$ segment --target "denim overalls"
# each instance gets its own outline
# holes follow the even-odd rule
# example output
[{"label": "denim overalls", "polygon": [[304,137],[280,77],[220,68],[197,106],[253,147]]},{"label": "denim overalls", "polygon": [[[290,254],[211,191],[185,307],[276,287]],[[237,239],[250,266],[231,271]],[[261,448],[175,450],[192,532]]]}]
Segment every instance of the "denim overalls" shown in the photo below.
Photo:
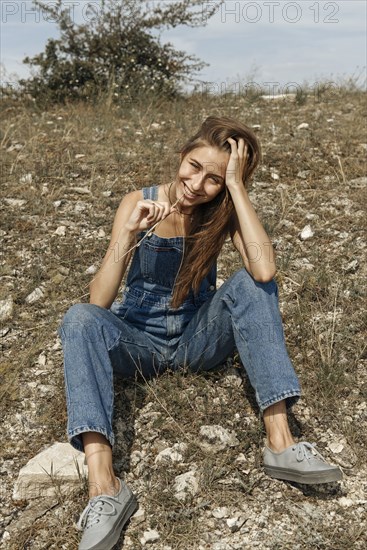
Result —
[{"label": "denim overalls", "polygon": [[[150,237],[145,238],[135,250],[121,302],[113,302],[110,310],[93,304],[79,303],[70,307],[58,329],[63,346],[66,397],[68,413],[67,435],[72,446],[83,451],[81,433],[91,431],[102,433],[114,445],[112,426],[113,408],[113,374],[133,379],[138,375],[147,379],[168,369],[176,370],[184,366],[194,371],[207,370],[221,364],[236,348],[252,385],[261,411],[274,403],[285,399],[288,407],[292,406],[300,397],[299,383],[287,352],[278,302],[278,288],[274,279],[266,283],[256,282],[245,269],[238,270],[216,291],[216,263],[202,282],[198,294],[191,291],[179,308],[171,309],[170,302],[173,287],[182,261],[184,237],[162,238],[153,233]],[[143,188],[144,199],[158,200],[158,187]]]}]

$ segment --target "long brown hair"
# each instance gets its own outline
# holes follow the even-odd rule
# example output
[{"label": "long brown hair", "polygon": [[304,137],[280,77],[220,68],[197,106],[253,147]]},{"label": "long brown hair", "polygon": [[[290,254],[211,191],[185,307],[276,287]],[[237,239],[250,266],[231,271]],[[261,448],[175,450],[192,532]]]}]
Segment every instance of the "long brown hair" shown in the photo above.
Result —
[{"label": "long brown hair", "polygon": [[[227,236],[234,209],[233,201],[226,185],[222,190],[211,202],[201,204],[194,210],[194,217],[190,232],[185,241],[185,250],[180,271],[177,277],[171,302],[173,308],[179,307],[192,287],[196,294],[202,281],[209,272],[217,258]],[[231,153],[231,146],[226,140],[230,138],[238,139],[242,137],[248,146],[247,161],[242,179],[244,187],[248,187],[248,183],[261,158],[261,149],[260,144],[253,131],[246,125],[228,117],[221,117],[209,116],[202,124],[198,132],[188,140],[184,146],[179,150],[181,163],[186,156],[195,149],[204,146],[210,146]]]}]

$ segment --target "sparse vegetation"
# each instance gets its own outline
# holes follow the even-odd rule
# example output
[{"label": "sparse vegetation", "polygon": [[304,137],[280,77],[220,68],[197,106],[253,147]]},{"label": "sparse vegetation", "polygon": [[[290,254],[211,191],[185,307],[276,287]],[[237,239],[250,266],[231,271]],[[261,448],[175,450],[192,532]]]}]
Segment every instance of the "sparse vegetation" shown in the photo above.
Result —
[{"label": "sparse vegetation", "polygon": [[44,14],[58,24],[60,35],[59,39],[49,39],[44,51],[32,58],[26,57],[23,61],[33,69],[32,77],[20,81],[21,91],[29,94],[40,104],[81,100],[93,102],[107,97],[110,102],[128,100],[138,92],[157,93],[167,97],[179,95],[181,83],[192,80],[195,73],[206,65],[195,56],[175,49],[171,43],[161,44],[158,32],[163,28],[173,28],[179,25],[204,26],[216,8],[208,2],[205,11],[201,0],[182,0],[174,2],[143,2],[137,0],[90,2],[83,5],[83,19],[78,23],[75,10],[61,0],[52,3],[35,0],[35,4],[41,7]]},{"label": "sparse vegetation", "polygon": [[[70,305],[88,300],[89,266],[100,263],[108,243],[114,214],[123,195],[130,190],[172,179],[177,165],[176,149],[209,113],[233,116],[256,128],[263,147],[263,160],[249,194],[276,247],[278,272],[276,276],[288,350],[301,381],[303,396],[290,418],[295,436],[318,443],[320,451],[344,467],[345,479],[338,487],[306,488],[272,480],[262,472],[260,451],[264,433],[251,389],[244,375],[241,386],[231,384],[225,367],[201,376],[188,373],[168,373],[148,383],[116,381],[116,447],[114,455],[117,472],[125,473],[147,514],[144,524],[128,526],[123,547],[139,550],[141,532],[149,527],[158,529],[161,539],[153,548],[180,550],[214,549],[212,535],[221,528],[217,541],[229,544],[235,535],[211,513],[217,506],[240,508],[247,520],[241,534],[245,548],[277,549],[364,549],[363,485],[366,475],[366,414],[367,378],[365,367],[365,241],[366,96],[363,91],[340,85],[331,95],[299,94],[295,98],[269,101],[256,96],[196,94],[168,99],[157,94],[132,97],[130,102],[85,104],[80,102],[43,109],[30,100],[12,97],[2,100],[2,196],[3,284],[0,299],[14,298],[14,314],[2,324],[3,362],[1,369],[1,413],[4,424],[1,458],[4,527],[15,519],[20,523],[4,543],[9,549],[77,548],[78,533],[71,526],[86,503],[84,487],[65,497],[30,526],[21,525],[27,502],[11,502],[12,488],[20,468],[45,445],[65,440],[66,417],[61,351],[55,330]],[[218,424],[235,432],[240,444],[213,455],[197,444],[201,425]],[[199,492],[183,505],[173,497],[172,486],[175,477],[196,465],[201,477]],[[159,451],[178,442],[186,442],[185,463],[164,465],[154,462]],[[223,280],[241,266],[239,257],[227,243],[220,258],[218,278]],[[300,231],[309,223],[315,234],[307,240],[299,240]],[[44,296],[30,304],[25,298],[39,286]],[[343,450],[333,455],[327,444],[342,441]],[[235,372],[243,372],[236,354],[230,361]],[[146,454],[140,470],[136,455],[143,450]],[[356,504],[341,505],[343,496]],[[296,129],[306,121],[309,129]]]}]

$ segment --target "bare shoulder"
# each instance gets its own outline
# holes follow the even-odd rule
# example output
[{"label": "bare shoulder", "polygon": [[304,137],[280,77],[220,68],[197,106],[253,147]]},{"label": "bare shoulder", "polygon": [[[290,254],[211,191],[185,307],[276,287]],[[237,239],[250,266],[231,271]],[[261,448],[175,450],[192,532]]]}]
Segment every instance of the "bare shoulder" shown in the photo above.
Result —
[{"label": "bare shoulder", "polygon": [[135,206],[138,201],[143,199],[143,193],[141,189],[137,190],[136,190],[126,193],[128,194],[125,194],[120,203],[119,207],[124,206],[128,207],[130,206],[135,207]]}]

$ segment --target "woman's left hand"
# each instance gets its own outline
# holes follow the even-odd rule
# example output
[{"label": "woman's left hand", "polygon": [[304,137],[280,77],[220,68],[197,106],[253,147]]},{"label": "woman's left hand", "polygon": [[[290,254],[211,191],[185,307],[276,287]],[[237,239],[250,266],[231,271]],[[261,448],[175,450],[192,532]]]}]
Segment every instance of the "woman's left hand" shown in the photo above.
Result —
[{"label": "woman's left hand", "polygon": [[231,153],[229,161],[227,166],[225,180],[226,185],[229,189],[233,188],[243,187],[243,181],[242,179],[247,160],[248,145],[247,145],[242,137],[238,141],[238,145],[236,140],[232,138],[227,139],[231,146]]}]

